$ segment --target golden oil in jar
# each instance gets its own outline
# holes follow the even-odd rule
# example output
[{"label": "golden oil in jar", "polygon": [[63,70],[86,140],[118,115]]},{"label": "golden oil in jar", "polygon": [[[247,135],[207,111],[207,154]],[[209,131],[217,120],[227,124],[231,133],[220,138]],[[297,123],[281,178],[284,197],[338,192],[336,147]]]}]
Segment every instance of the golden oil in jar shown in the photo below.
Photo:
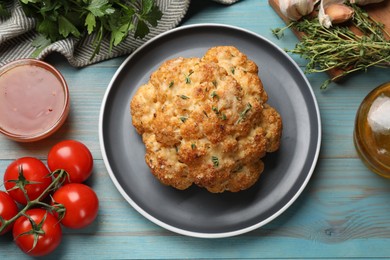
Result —
[{"label": "golden oil in jar", "polygon": [[354,134],[354,143],[359,156],[369,169],[383,177],[390,178],[390,82],[387,82],[372,90],[363,100],[356,114]]}]

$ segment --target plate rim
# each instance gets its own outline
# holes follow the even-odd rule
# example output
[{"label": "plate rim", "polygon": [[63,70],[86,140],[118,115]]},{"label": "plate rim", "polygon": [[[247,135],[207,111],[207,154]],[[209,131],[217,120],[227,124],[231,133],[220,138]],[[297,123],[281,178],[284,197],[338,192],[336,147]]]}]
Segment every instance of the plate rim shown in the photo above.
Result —
[{"label": "plate rim", "polygon": [[[125,59],[117,69],[110,81],[103,97],[99,114],[99,144],[103,161],[110,178],[119,192],[128,203],[141,215],[153,223],[167,230],[186,236],[202,238],[220,238],[236,236],[255,230],[267,224],[275,219],[279,216],[291,206],[303,192],[312,176],[318,161],[321,146],[322,132],[321,117],[317,99],[309,81],[295,61],[281,48],[271,41],[261,35],[247,29],[238,26],[215,23],[196,23],[198,24],[183,25],[167,31],[156,36],[148,41],[137,49]],[[253,225],[233,231],[208,233],[191,231],[182,229],[166,223],[158,219],[147,212],[136,203],[126,192],[117,179],[113,171],[109,162],[104,144],[103,125],[103,119],[107,100],[116,79],[123,69],[132,58],[150,45],[167,35],[181,31],[201,27],[217,27],[221,29],[227,29],[239,31],[251,35],[264,41],[276,49],[285,57],[289,60],[303,79],[308,87],[307,89],[312,99],[317,117],[317,146],[315,150],[315,154],[309,170],[305,178],[300,187],[287,203],[269,217]]]}]

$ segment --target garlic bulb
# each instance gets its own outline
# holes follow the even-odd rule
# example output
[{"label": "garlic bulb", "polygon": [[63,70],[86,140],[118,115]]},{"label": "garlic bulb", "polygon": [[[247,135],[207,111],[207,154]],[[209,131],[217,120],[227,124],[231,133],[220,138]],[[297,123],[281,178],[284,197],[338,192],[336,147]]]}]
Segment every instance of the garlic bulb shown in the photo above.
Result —
[{"label": "garlic bulb", "polygon": [[299,20],[302,17],[309,14],[313,11],[315,4],[320,0],[279,0],[280,9],[283,15],[287,17],[289,19],[293,21]]}]

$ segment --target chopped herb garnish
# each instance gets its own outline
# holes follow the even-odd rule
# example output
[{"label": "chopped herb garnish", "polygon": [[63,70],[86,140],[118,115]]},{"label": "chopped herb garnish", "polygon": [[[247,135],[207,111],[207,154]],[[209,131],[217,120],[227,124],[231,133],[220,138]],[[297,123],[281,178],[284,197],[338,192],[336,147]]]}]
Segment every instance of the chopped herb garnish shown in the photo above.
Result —
[{"label": "chopped herb garnish", "polygon": [[212,107],[212,109],[215,113],[217,116],[219,113],[219,111],[217,107]]},{"label": "chopped herb garnish", "polygon": [[185,80],[186,84],[190,84],[191,82],[190,76],[195,72],[191,70],[188,75],[185,76]]},{"label": "chopped herb garnish", "polygon": [[240,123],[243,119],[244,120],[248,112],[251,110],[252,106],[250,103],[248,103],[245,108],[240,114],[239,118],[236,123],[236,124]]},{"label": "chopped herb garnish", "polygon": [[184,95],[179,95],[180,98],[185,99],[189,99],[189,97]]},{"label": "chopped herb garnish", "polygon": [[196,147],[196,146],[193,142],[191,145],[192,150],[193,149],[197,148]]},{"label": "chopped herb garnish", "polygon": [[231,72],[234,76],[235,72],[235,67],[232,67],[231,70]]},{"label": "chopped herb garnish", "polygon": [[219,98],[218,94],[214,91],[211,93],[211,97],[214,98],[214,97]]},{"label": "chopped herb garnish", "polygon": [[168,88],[172,88],[174,84],[174,81],[171,81],[169,84]]},{"label": "chopped herb garnish", "polygon": [[220,112],[217,107],[212,107],[212,109],[219,118],[223,120],[226,120],[227,118],[225,114]]},{"label": "chopped herb garnish", "polygon": [[187,121],[186,120],[189,118],[186,116],[180,116],[179,118],[183,123]]},{"label": "chopped herb garnish", "polygon": [[211,159],[213,163],[214,167],[218,167],[219,165],[219,161],[218,157],[214,156],[212,156]]},{"label": "chopped herb garnish", "polygon": [[214,86],[215,87],[217,87],[217,81],[215,80],[213,80],[212,83]]},{"label": "chopped herb garnish", "polygon": [[203,110],[203,114],[208,118],[208,116],[207,112]]}]

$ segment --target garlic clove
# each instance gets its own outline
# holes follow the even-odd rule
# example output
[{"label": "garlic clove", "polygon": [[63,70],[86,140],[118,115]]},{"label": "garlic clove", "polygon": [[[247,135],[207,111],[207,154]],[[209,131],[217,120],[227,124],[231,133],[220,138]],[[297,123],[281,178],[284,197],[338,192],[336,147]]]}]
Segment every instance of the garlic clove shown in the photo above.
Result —
[{"label": "garlic clove", "polygon": [[[343,5],[344,2],[348,0],[321,0],[320,4],[319,9],[318,17],[320,24],[326,28],[328,28],[332,26],[332,17],[325,13],[325,9],[332,5],[339,4]],[[345,11],[346,10],[342,11],[345,12]],[[337,9],[336,11],[338,11]]]},{"label": "garlic clove", "polygon": [[343,4],[341,4],[335,3],[337,4],[332,4],[326,7],[325,10],[325,14],[328,15],[332,24],[337,24],[345,22],[351,19],[354,13],[354,10],[350,7]]}]

